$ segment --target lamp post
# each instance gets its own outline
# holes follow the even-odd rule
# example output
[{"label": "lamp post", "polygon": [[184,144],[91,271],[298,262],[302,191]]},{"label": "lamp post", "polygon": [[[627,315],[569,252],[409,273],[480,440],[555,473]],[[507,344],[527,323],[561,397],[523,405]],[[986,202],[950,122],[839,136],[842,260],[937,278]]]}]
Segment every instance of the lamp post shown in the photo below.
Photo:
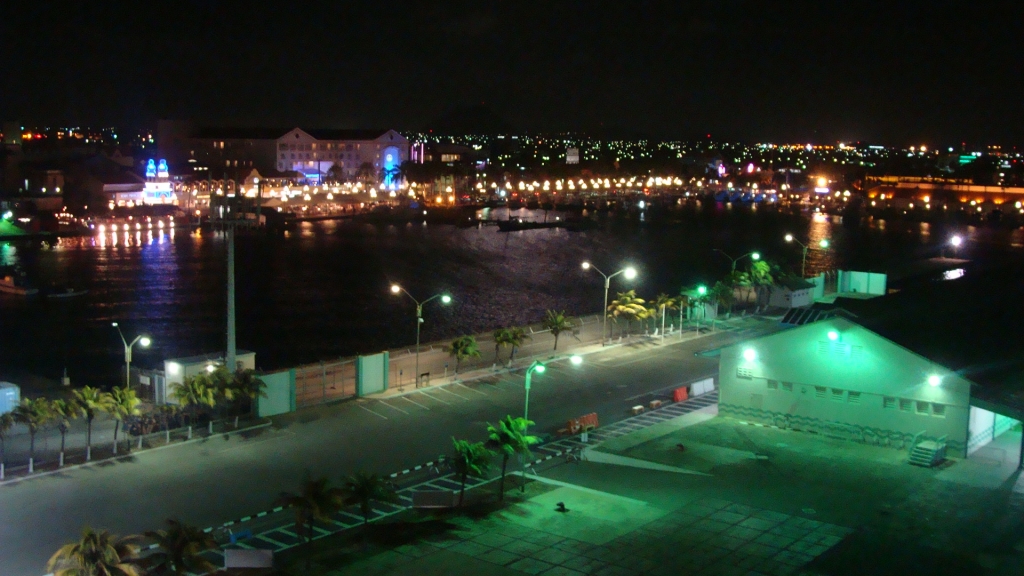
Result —
[{"label": "lamp post", "polygon": [[584,261],[581,266],[585,270],[593,269],[599,273],[605,279],[604,288],[604,306],[602,310],[603,323],[602,324],[602,345],[606,344],[607,322],[608,297],[611,279],[621,274],[627,279],[632,280],[637,276],[637,272],[635,268],[631,266],[622,269],[610,275],[607,275],[587,261]]},{"label": "lamp post", "polygon": [[755,251],[747,253],[735,258],[732,257],[722,250],[720,249],[714,249],[714,251],[719,252],[731,261],[731,270],[735,272],[736,268],[737,262],[749,256],[752,260],[759,261],[761,257],[759,252]]},{"label": "lamp post", "polygon": [[[525,393],[524,402],[524,410],[523,417],[528,423],[529,397],[533,373],[543,374],[546,370],[546,364],[536,360],[531,363],[526,371],[524,381],[524,389]],[[578,355],[573,355],[569,357],[571,363],[575,366],[579,366],[582,362],[582,357]]]},{"label": "lamp post", "polygon": [[961,246],[963,242],[963,238],[959,235],[955,235],[950,238],[949,243],[953,248],[954,253],[954,257],[958,257],[958,250],[960,246]]},{"label": "lamp post", "polygon": [[[792,234],[786,234],[784,238],[786,242],[792,242],[798,244],[802,249],[802,264],[801,273],[802,277],[806,278],[806,259],[809,247],[795,238]],[[821,239],[818,244],[820,248],[825,249],[829,248],[829,241],[826,239]]]},{"label": "lamp post", "polygon": [[151,340],[149,337],[141,335],[137,336],[129,343],[125,338],[119,327],[118,322],[113,322],[112,326],[116,328],[124,346],[124,354],[126,366],[126,386],[130,386],[130,366],[132,358],[132,350],[135,344],[138,343],[147,348],[151,344]]},{"label": "lamp post", "polygon": [[452,298],[446,294],[437,294],[421,302],[414,297],[407,291],[398,284],[391,285],[391,292],[396,295],[402,293],[408,296],[416,305],[416,339],[415,368],[414,377],[416,380],[416,388],[420,386],[419,362],[420,342],[420,328],[423,321],[422,314],[423,305],[435,299],[440,299],[443,304],[449,304]]}]

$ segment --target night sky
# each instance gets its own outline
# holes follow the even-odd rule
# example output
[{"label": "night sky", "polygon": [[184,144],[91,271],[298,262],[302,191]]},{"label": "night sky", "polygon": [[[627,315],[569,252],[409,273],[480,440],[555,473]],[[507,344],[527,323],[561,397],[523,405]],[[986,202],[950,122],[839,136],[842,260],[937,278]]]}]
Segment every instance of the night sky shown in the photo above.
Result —
[{"label": "night sky", "polygon": [[681,138],[704,136],[752,141],[867,141],[886,144],[1021,143],[1024,125],[1023,2],[738,2],[638,1],[606,2],[453,2],[447,1],[205,2],[4,2],[0,10],[0,117],[27,123],[148,126],[160,117],[193,118],[206,123],[274,126],[440,128],[471,106],[479,118],[489,113],[519,130],[575,130]]}]

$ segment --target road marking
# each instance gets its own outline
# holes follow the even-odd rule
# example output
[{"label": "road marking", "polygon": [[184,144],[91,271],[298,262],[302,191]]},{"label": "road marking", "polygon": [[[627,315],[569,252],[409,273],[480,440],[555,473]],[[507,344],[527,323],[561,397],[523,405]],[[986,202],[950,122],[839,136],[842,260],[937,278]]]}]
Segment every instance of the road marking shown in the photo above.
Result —
[{"label": "road marking", "polygon": [[385,406],[393,409],[403,413],[403,414],[407,414],[409,413],[389,404],[386,402],[382,401],[378,401],[379,403],[384,405]]},{"label": "road marking", "polygon": [[426,410],[430,411],[430,408],[412,400],[407,396],[400,396],[399,398],[403,399]]},{"label": "road marking", "polygon": [[421,391],[420,393],[430,398],[443,404],[450,405],[448,406],[452,405],[451,403],[437,398],[430,394],[425,391]]},{"label": "road marking", "polygon": [[440,392],[441,391],[451,394],[455,396],[464,400],[469,400],[469,398],[467,397],[462,396],[450,391],[445,387],[439,387],[435,389]]},{"label": "road marking", "polygon": [[470,387],[466,386],[460,382],[455,384],[470,391],[482,395],[487,396],[488,394]]},{"label": "road marking", "polygon": [[281,431],[280,433],[272,436],[262,436],[258,439],[242,440],[239,444],[223,448],[215,451],[217,453],[221,453],[225,452],[253,446],[255,445],[296,435],[294,432],[286,431]]},{"label": "road marking", "polygon": [[387,420],[388,418],[371,410],[360,404],[357,404],[357,406],[364,410],[381,418]]}]

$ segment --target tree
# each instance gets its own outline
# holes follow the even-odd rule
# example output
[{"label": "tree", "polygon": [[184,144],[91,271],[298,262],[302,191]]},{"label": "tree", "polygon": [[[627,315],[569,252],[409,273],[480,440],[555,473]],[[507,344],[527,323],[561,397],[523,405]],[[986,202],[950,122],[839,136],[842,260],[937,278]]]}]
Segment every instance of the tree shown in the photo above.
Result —
[{"label": "tree", "polygon": [[34,456],[35,438],[39,428],[43,426],[50,421],[53,417],[49,402],[46,398],[40,398],[36,399],[24,398],[21,403],[13,409],[11,413],[15,421],[25,425],[28,429],[30,437],[30,449],[29,470],[30,474],[34,468]]},{"label": "tree", "polygon": [[204,552],[215,549],[217,545],[211,534],[199,528],[174,519],[167,519],[168,529],[145,532],[145,536],[156,544],[158,549],[146,558],[146,564],[160,573],[167,572],[177,575],[184,575],[190,573],[203,574],[215,571],[219,568],[202,556]]},{"label": "tree", "polygon": [[510,457],[517,454],[525,456],[529,454],[529,446],[538,443],[539,439],[535,436],[526,435],[526,430],[533,422],[520,417],[506,416],[504,420],[499,421],[497,426],[488,424],[487,429],[489,439],[488,443],[502,453],[502,463],[499,500],[503,500],[507,465]]},{"label": "tree", "polygon": [[169,445],[170,439],[169,430],[171,422],[178,414],[180,412],[180,408],[176,405],[172,404],[165,404],[159,406],[157,409],[157,417],[164,427],[165,431],[165,440]]},{"label": "tree", "polygon": [[495,455],[492,451],[486,448],[483,442],[470,443],[469,441],[452,438],[454,453],[451,459],[452,470],[460,477],[460,484],[459,507],[463,504],[466,481],[469,476],[484,477],[490,468],[491,458]]},{"label": "tree", "polygon": [[770,295],[770,289],[775,283],[775,279],[773,273],[772,265],[766,261],[752,261],[748,274],[749,282],[756,294],[756,304],[758,307],[767,306]]},{"label": "tree", "polygon": [[138,536],[118,537],[106,531],[96,531],[87,526],[83,529],[80,541],[64,545],[48,560],[46,568],[56,576],[140,576],[144,574],[138,563]]},{"label": "tree", "polygon": [[343,507],[345,494],[341,488],[332,487],[326,477],[311,479],[307,477],[304,481],[298,493],[283,493],[277,500],[274,506],[282,506],[294,508],[296,516],[296,529],[299,535],[304,536],[307,542],[311,541],[314,521],[318,520],[326,522]]},{"label": "tree", "polygon": [[632,321],[644,319],[647,315],[646,301],[636,296],[635,290],[630,290],[626,292],[618,293],[617,298],[610,303],[607,312],[610,317],[617,322],[621,318],[627,322],[626,330],[628,336]]},{"label": "tree", "polygon": [[542,323],[542,327],[550,332],[554,337],[554,350],[557,350],[558,340],[561,333],[566,332],[571,332],[575,327],[572,318],[566,315],[564,311],[559,312],[552,310],[547,310],[545,318]]},{"label": "tree", "polygon": [[15,424],[14,417],[9,413],[0,414],[0,479],[3,479],[5,473],[3,473],[6,461],[5,456],[5,443],[7,434]]},{"label": "tree", "polygon": [[204,374],[200,374],[185,379],[182,383],[175,386],[171,392],[171,397],[185,410],[189,413],[189,420],[188,437],[192,438],[192,429],[199,412],[203,406],[210,407],[216,405],[215,392],[211,385],[209,377]]},{"label": "tree", "polygon": [[111,399],[108,410],[115,420],[115,425],[113,445],[113,453],[117,455],[118,449],[118,442],[117,440],[119,428],[123,422],[125,425],[125,436],[128,436],[126,419],[130,417],[139,415],[140,412],[138,407],[141,401],[137,396],[134,390],[126,385],[125,386],[112,388]]},{"label": "tree", "polygon": [[731,309],[735,299],[734,289],[733,285],[724,281],[718,281],[711,289],[708,295],[709,301],[721,306],[727,306],[731,315]]},{"label": "tree", "polygon": [[450,343],[446,350],[450,356],[455,358],[456,364],[454,373],[457,374],[461,363],[464,359],[481,357],[475,337],[470,335],[465,335],[457,338]]},{"label": "tree", "polygon": [[661,293],[656,296],[653,305],[656,311],[660,312],[662,324],[661,327],[661,334],[663,338],[665,333],[666,316],[667,310],[673,310],[677,308],[677,300],[664,293]]},{"label": "tree", "polygon": [[501,347],[506,347],[511,345],[510,340],[511,336],[509,328],[499,328],[493,332],[493,337],[495,345],[495,363],[497,363],[499,359],[499,352]]},{"label": "tree", "polygon": [[376,176],[376,171],[372,163],[368,162],[363,162],[358,168],[356,172],[356,179],[364,184],[368,186],[373,184]]},{"label": "tree", "polygon": [[364,525],[368,523],[372,502],[398,503],[399,499],[394,486],[386,479],[376,474],[358,472],[344,479],[342,490],[344,494],[344,503],[350,505],[358,505],[364,520]]},{"label": "tree", "polygon": [[88,386],[74,391],[74,398],[81,408],[84,415],[87,421],[87,440],[86,461],[91,460],[91,438],[92,424],[98,412],[107,412],[111,401],[111,396],[110,394]]},{"label": "tree", "polygon": [[515,356],[527,339],[531,339],[530,335],[526,333],[525,329],[521,327],[514,327],[509,329],[510,334],[509,338],[511,345],[511,351],[509,361],[510,366]]},{"label": "tree", "polygon": [[71,426],[71,422],[81,416],[84,413],[80,405],[74,400],[55,399],[50,404],[54,419],[57,421],[57,426],[61,436],[61,444],[59,465],[63,467],[65,458],[66,436]]},{"label": "tree", "polygon": [[235,415],[234,422],[234,427],[238,428],[239,413],[243,410],[242,403],[247,403],[249,411],[252,412],[253,403],[259,398],[268,398],[266,391],[267,386],[265,382],[257,376],[255,371],[250,369],[239,369],[235,373],[231,383],[231,387],[233,391],[234,402],[238,410]]}]

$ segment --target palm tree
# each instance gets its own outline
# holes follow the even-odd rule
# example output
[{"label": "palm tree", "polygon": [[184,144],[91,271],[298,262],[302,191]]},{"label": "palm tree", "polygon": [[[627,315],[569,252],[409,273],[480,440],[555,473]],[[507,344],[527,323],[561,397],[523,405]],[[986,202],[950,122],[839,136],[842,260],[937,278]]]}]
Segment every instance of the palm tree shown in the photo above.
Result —
[{"label": "palm tree", "polygon": [[756,304],[759,308],[763,304],[767,306],[770,295],[770,289],[775,284],[775,280],[772,274],[772,265],[765,261],[755,261],[751,263],[748,274],[749,282],[756,294]]},{"label": "palm tree", "polygon": [[710,301],[722,306],[727,306],[729,311],[729,315],[731,315],[731,311],[735,298],[734,286],[726,281],[718,281],[711,289],[708,295]]},{"label": "palm tree", "polygon": [[[226,367],[222,366],[218,366],[213,372],[208,373],[208,386],[213,391],[214,403],[213,408],[219,415],[223,415],[223,411],[227,410],[236,402],[236,391],[234,387],[234,375],[228,371]],[[213,417],[208,422],[208,431],[212,436],[213,430]]]},{"label": "palm tree", "polygon": [[499,351],[502,346],[506,347],[511,345],[510,339],[511,339],[510,329],[506,328],[499,328],[493,332],[493,337],[495,345],[495,363],[497,363],[499,359]]},{"label": "palm tree", "polygon": [[308,543],[312,538],[313,524],[316,519],[326,522],[343,507],[345,495],[341,488],[331,487],[327,478],[311,479],[307,477],[297,494],[283,492],[274,505],[294,508],[296,516],[296,529],[299,534],[304,536]]},{"label": "palm tree", "polygon": [[542,323],[543,328],[549,331],[554,337],[554,350],[557,350],[559,335],[564,332],[571,332],[575,326],[572,318],[566,315],[564,311],[559,312],[552,310],[547,310],[545,318]]},{"label": "palm tree", "polygon": [[7,434],[15,424],[14,417],[9,413],[0,414],[0,480],[4,479],[5,457],[5,442]]},{"label": "palm tree", "polygon": [[210,379],[204,374],[200,374],[185,379],[182,383],[177,385],[172,389],[171,396],[185,410],[189,412],[188,438],[192,439],[192,429],[200,409],[204,406],[211,407],[215,405],[215,392],[211,385]]},{"label": "palm tree", "polygon": [[393,485],[386,479],[376,474],[358,472],[345,479],[342,488],[345,504],[358,505],[364,520],[364,525],[368,523],[369,516],[371,512],[371,506],[374,501],[389,503],[396,503],[400,501]]},{"label": "palm tree", "polygon": [[166,404],[158,406],[157,410],[157,417],[162,422],[165,429],[165,441],[168,445],[170,441],[169,429],[171,420],[179,413],[180,409],[177,405],[171,404]]},{"label": "palm tree", "polygon": [[507,417],[500,421],[497,426],[488,425],[487,430],[489,438],[488,443],[499,450],[502,454],[502,463],[499,500],[503,500],[507,464],[511,456],[516,454],[529,455],[529,446],[540,441],[536,436],[530,436],[526,434],[526,430],[533,422],[520,417],[505,416]]},{"label": "palm tree", "polygon": [[216,543],[210,534],[197,527],[172,519],[167,519],[168,528],[164,530],[149,531],[143,534],[157,545],[157,550],[146,558],[147,565],[160,573],[167,572],[177,575],[192,573],[203,574],[216,571],[218,567],[202,556],[204,552],[216,548]]},{"label": "palm tree", "polygon": [[522,327],[514,327],[509,329],[509,339],[511,346],[511,351],[509,361],[510,366],[519,348],[523,345],[526,340],[531,338]]},{"label": "palm tree", "polygon": [[636,296],[635,290],[629,290],[628,292],[618,293],[617,298],[610,303],[607,311],[609,316],[617,322],[619,318],[625,318],[627,325],[627,335],[628,335],[632,321],[645,318],[647,314],[646,301]]},{"label": "palm tree", "polygon": [[117,439],[119,429],[122,423],[125,423],[125,435],[128,436],[126,419],[130,417],[139,415],[140,412],[138,407],[141,401],[137,396],[134,390],[126,385],[121,387],[113,387],[111,394],[111,401],[107,411],[115,418],[115,426],[113,444],[113,453],[118,454],[118,443]]},{"label": "palm tree", "polygon": [[[249,410],[252,411],[254,402],[259,398],[267,398],[266,388],[267,384],[257,376],[254,370],[248,369],[239,369],[234,375],[231,385],[236,405],[243,401],[248,401]],[[239,413],[235,413],[234,426],[237,430],[239,423]]]},{"label": "palm tree", "polygon": [[46,568],[56,576],[142,576],[144,573],[138,564],[139,547],[136,543],[138,536],[117,537],[104,530],[98,532],[89,527],[84,527],[80,540],[63,546],[48,560]]},{"label": "palm tree", "polygon": [[46,398],[33,399],[25,398],[21,403],[13,409],[11,413],[16,422],[26,425],[28,429],[30,437],[30,447],[29,470],[30,475],[34,470],[34,456],[35,438],[39,428],[43,426],[50,421],[53,417],[49,402]]},{"label": "palm tree", "polygon": [[74,400],[55,399],[50,404],[53,416],[58,422],[57,426],[61,436],[61,445],[59,459],[59,466],[63,468],[65,458],[66,436],[71,426],[71,422],[81,416],[83,413],[81,406]]},{"label": "palm tree", "polygon": [[474,336],[469,335],[465,335],[457,338],[450,343],[446,350],[450,356],[455,358],[456,364],[454,373],[457,374],[462,360],[469,358],[476,358],[480,357],[480,352]]},{"label": "palm tree", "polygon": [[483,477],[487,474],[494,453],[486,448],[483,442],[470,443],[469,441],[452,438],[454,451],[451,464],[453,470],[460,478],[459,507],[463,504],[465,488],[468,476]]},{"label": "palm tree", "polygon": [[661,318],[662,322],[661,331],[662,339],[664,339],[666,314],[667,310],[672,310],[676,309],[677,305],[676,299],[671,297],[664,293],[660,293],[656,297],[653,303],[654,308],[661,313]]},{"label": "palm tree", "polygon": [[110,394],[88,386],[74,391],[74,398],[81,408],[84,415],[87,421],[87,442],[86,461],[91,461],[91,437],[92,425],[97,413],[108,411],[108,407],[111,402],[111,396]]}]

